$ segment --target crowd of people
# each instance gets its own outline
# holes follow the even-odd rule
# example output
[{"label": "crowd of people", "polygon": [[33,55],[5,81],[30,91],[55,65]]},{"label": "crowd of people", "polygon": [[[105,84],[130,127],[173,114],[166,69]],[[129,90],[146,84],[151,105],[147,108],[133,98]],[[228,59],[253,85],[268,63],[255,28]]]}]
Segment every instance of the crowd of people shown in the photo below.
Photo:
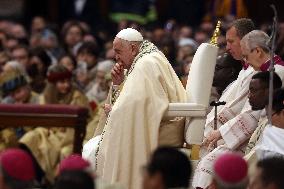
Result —
[{"label": "crowd of people", "polygon": [[[60,104],[81,106],[89,109],[89,117],[84,144],[95,139],[96,146],[91,153],[92,160],[86,160],[77,155],[72,155],[74,133],[72,129],[58,128],[26,127],[0,129],[0,188],[54,187],[58,189],[69,188],[142,188],[146,189],[189,188],[191,184],[195,188],[268,188],[283,188],[284,151],[283,146],[284,123],[283,112],[284,90],[282,89],[284,76],[284,45],[284,23],[279,23],[277,47],[273,60],[275,64],[272,126],[267,123],[267,110],[269,89],[270,41],[268,25],[255,26],[251,19],[223,19],[218,44],[219,48],[211,96],[212,100],[226,101],[225,105],[218,107],[217,122],[217,130],[214,130],[214,110],[209,111],[206,120],[204,137],[200,153],[200,161],[196,169],[192,170],[191,164],[187,156],[175,149],[184,146],[184,119],[169,120],[163,116],[170,102],[186,102],[187,98],[185,88],[193,57],[200,44],[209,42],[214,30],[215,23],[204,21],[197,28],[186,25],[180,25],[174,20],[169,20],[165,26],[155,25],[143,25],[123,20],[118,23],[115,30],[92,31],[87,23],[75,20],[66,21],[61,29],[54,28],[42,17],[33,17],[29,30],[20,24],[6,20],[0,21],[0,102],[4,104]],[[251,174],[248,167],[254,167]]]}]

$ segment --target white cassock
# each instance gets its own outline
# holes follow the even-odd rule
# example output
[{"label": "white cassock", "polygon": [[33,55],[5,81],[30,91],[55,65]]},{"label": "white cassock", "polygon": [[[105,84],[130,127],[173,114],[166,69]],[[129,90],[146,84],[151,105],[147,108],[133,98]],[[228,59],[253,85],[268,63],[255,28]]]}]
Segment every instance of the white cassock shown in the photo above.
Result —
[{"label": "white cassock", "polygon": [[283,128],[279,128],[275,126],[268,125],[265,129],[264,129],[262,137],[260,140],[260,141],[256,147],[256,152],[257,158],[258,160],[274,156],[284,156],[284,130]]},{"label": "white cassock", "polygon": [[[141,186],[142,178],[140,172],[141,167],[146,164],[151,153],[160,145],[169,145],[177,147],[182,147],[183,141],[184,121],[172,120],[165,118],[164,115],[168,108],[170,102],[186,102],[186,92],[171,66],[164,55],[160,51],[156,50],[153,44],[149,42],[143,43],[142,48],[147,48],[137,55],[138,58],[131,72],[127,77],[122,89],[110,113],[102,135],[92,139],[95,144],[100,139],[99,152],[94,149],[91,152],[85,149],[85,153],[89,153],[89,157],[94,153],[97,174],[105,181],[111,183],[119,183],[128,189],[139,189]],[[177,140],[181,139],[181,143]]]},{"label": "white cassock", "polygon": [[[248,100],[249,86],[252,76],[257,73],[252,67],[248,67],[246,70],[242,69],[236,81],[234,81],[222,95],[219,101],[223,101],[228,102],[223,107],[218,106],[218,110],[217,119],[218,117],[217,129],[221,132],[222,139],[217,142],[217,147],[212,152],[208,153],[207,149],[203,147],[201,150],[201,160],[198,165],[195,172],[192,183],[193,187],[198,187],[205,188],[211,183],[212,175],[212,168],[214,160],[220,155],[228,151],[237,151],[242,154],[244,154],[248,141],[258,124],[258,121],[261,115],[261,111],[252,111]],[[204,136],[205,137],[213,130],[214,126],[214,109],[208,114],[206,122]],[[275,65],[276,72],[280,77],[283,82],[284,79],[284,66],[280,65]]]}]

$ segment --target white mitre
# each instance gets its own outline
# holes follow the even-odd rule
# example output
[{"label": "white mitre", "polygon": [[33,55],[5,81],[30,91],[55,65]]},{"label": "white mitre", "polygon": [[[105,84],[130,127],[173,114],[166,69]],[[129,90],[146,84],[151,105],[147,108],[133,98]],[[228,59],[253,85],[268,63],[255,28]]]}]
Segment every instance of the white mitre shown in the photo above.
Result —
[{"label": "white mitre", "polygon": [[118,38],[128,41],[132,42],[136,42],[143,41],[143,37],[141,33],[136,30],[132,28],[127,28],[122,30],[115,36]]}]

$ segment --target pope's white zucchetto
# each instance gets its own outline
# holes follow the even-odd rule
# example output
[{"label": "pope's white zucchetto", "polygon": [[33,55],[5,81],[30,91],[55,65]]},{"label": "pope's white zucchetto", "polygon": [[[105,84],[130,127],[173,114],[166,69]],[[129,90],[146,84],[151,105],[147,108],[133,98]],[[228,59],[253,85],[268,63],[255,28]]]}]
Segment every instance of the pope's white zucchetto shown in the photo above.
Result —
[{"label": "pope's white zucchetto", "polygon": [[116,37],[127,41],[134,42],[138,42],[143,41],[143,37],[141,33],[136,30],[132,28],[128,28],[121,30],[116,36]]}]

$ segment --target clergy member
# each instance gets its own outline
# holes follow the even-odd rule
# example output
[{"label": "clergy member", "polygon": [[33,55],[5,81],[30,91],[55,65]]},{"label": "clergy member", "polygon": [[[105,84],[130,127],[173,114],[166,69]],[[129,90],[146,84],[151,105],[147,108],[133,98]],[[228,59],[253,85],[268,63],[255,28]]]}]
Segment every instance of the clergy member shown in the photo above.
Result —
[{"label": "clergy member", "polygon": [[[227,88],[220,97],[219,101],[225,101],[226,104],[218,107],[217,128],[218,128],[240,113],[246,101],[249,87],[250,80],[254,73],[253,67],[249,67],[245,64],[243,64],[243,68],[240,72],[237,79],[233,82]],[[241,39],[248,33],[254,29],[254,23],[249,19],[242,18],[234,21],[231,26],[226,33],[226,39],[227,43],[226,50],[232,55],[234,59],[238,60],[242,60],[242,55],[240,43]],[[214,158],[212,158],[202,165],[205,159],[205,157],[208,153],[207,146],[204,145],[201,149],[201,157],[202,159],[197,168],[195,172],[192,184],[194,188],[195,187],[206,188],[210,184],[212,172],[212,167]],[[219,132],[213,130],[214,126],[214,108],[207,116],[204,134],[204,141],[208,139],[210,136],[214,137],[215,135],[220,136]],[[205,166],[207,162],[209,166]]]},{"label": "clergy member", "polygon": [[274,92],[273,98],[272,111],[272,125],[268,125],[264,130],[261,138],[259,143],[256,147],[256,151],[257,157],[258,159],[262,159],[274,156],[280,156],[284,157],[284,90],[282,89],[278,89],[278,90]]},{"label": "clergy member", "polygon": [[[261,115],[261,110],[255,111],[251,107],[248,100],[248,89],[245,90],[246,86],[243,87],[236,90],[239,91],[243,91],[242,96],[238,96],[233,102],[226,102],[236,107],[232,108],[225,107],[218,115],[219,122],[217,130],[213,130],[211,124],[206,125],[209,131],[210,126],[212,130],[205,135],[204,146],[209,147],[217,142],[218,147],[208,154],[200,161],[195,174],[193,184],[196,187],[206,188],[208,184],[207,180],[211,177],[212,164],[216,157],[228,151],[238,151],[243,154],[250,138],[257,126]],[[269,36],[261,30],[253,30],[243,37],[240,44],[243,58],[250,66],[248,69],[252,68],[253,70],[252,74],[262,71],[266,71],[269,67],[270,63],[269,45],[268,47]],[[273,59],[275,66],[275,70],[283,82],[284,80],[284,63],[279,56],[275,55]],[[238,112],[238,99],[244,99],[244,104]],[[247,76],[250,82],[252,77],[253,76]],[[240,83],[241,87],[244,83]]]},{"label": "clergy member", "polygon": [[246,162],[242,157],[241,155],[234,153],[230,153],[230,152],[222,155],[215,160],[213,167],[213,178],[209,188],[212,189],[245,189],[247,188],[248,180],[248,166]]},{"label": "clergy member", "polygon": [[[109,113],[95,153],[97,174],[106,181],[113,183],[118,182],[128,189],[138,189],[141,185],[141,179],[140,170],[141,166],[145,165],[151,153],[160,145],[167,145],[177,147],[183,146],[183,133],[184,127],[183,120],[177,118],[173,119],[164,118],[164,114],[168,107],[169,103],[176,102],[186,102],[186,96],[185,90],[167,59],[161,51],[152,43],[143,39],[141,33],[131,27],[120,31],[116,36],[113,42],[113,48],[115,52],[115,57],[117,62],[112,71],[112,78],[113,84],[112,88],[111,109]],[[124,70],[127,70],[125,74]]]}]

